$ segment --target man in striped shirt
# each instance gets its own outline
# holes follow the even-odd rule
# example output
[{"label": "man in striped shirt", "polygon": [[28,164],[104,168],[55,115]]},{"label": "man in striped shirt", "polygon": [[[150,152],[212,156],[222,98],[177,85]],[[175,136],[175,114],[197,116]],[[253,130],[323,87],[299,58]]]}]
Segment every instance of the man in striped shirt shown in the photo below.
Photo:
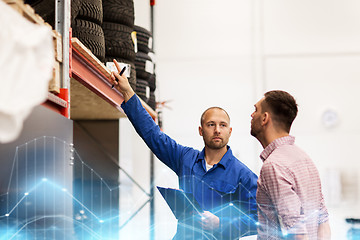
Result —
[{"label": "man in striped shirt", "polygon": [[258,181],[257,197],[259,226],[258,224],[258,239],[330,239],[330,232],[328,212],[324,202],[319,175],[316,167],[307,154],[294,144],[295,138],[289,134],[292,123],[297,114],[298,108],[295,100],[289,93],[282,91],[270,91],[265,93],[263,98],[255,104],[255,110],[252,114],[251,127],[251,135],[258,139],[264,149],[260,156],[263,162]]}]

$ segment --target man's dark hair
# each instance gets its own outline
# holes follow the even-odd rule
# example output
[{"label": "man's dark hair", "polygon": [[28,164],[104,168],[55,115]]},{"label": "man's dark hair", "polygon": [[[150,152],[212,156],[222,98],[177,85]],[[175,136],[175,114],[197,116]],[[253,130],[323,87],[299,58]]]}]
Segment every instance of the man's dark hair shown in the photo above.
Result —
[{"label": "man's dark hair", "polygon": [[293,121],[297,115],[298,109],[296,101],[293,96],[288,93],[284,91],[278,90],[270,91],[264,94],[265,98],[262,105],[262,112],[269,111],[273,120],[273,121],[289,133]]},{"label": "man's dark hair", "polygon": [[202,127],[204,120],[204,116],[206,112],[212,109],[217,109],[221,110],[225,112],[229,119],[229,124],[230,122],[230,117],[228,113],[222,108],[221,107],[213,106],[215,107],[211,107],[207,109],[202,113],[200,121]]}]

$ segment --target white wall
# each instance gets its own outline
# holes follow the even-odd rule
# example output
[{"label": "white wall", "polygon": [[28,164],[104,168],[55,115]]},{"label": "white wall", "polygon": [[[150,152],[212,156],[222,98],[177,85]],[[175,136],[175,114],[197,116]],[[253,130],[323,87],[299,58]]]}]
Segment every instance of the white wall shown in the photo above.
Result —
[{"label": "white wall", "polygon": [[[356,152],[360,130],[357,120],[360,114],[357,110],[357,92],[360,88],[360,17],[360,2],[353,0],[321,0],[315,1],[261,0],[225,0],[221,1],[209,0],[157,0],[155,8],[155,32],[154,37],[157,62],[156,70],[158,83],[157,100],[173,100],[167,104],[173,109],[163,109],[164,131],[180,143],[200,149],[204,146],[198,132],[200,114],[208,107],[216,105],[225,108],[230,115],[233,133],[229,144],[237,157],[258,174],[262,163],[258,157],[261,151],[260,144],[249,135],[250,115],[253,110],[253,105],[265,91],[272,89],[283,89],[294,95],[299,105],[299,114],[293,125],[292,134],[297,137],[297,144],[308,152],[318,166],[322,179],[327,202],[330,209],[334,239],[345,239],[347,227],[343,217],[351,216],[360,217],[360,211],[357,207],[351,209],[345,206],[358,206],[360,197],[359,158]],[[175,222],[169,210],[162,200],[157,194],[157,239],[169,239],[175,232]],[[150,8],[147,1],[135,0],[136,24],[150,29]],[[177,186],[176,176],[157,160],[156,171],[157,184],[164,186]],[[339,120],[334,127],[326,127],[322,121],[322,115],[329,108],[338,115]],[[146,147],[139,144],[144,156],[134,160],[148,158]]]}]

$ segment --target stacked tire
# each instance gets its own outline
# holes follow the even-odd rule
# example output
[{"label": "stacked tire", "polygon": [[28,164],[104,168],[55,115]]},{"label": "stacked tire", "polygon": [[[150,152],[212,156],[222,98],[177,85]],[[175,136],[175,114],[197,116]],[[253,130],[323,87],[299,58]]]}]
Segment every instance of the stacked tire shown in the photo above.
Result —
[{"label": "stacked tire", "polygon": [[114,58],[121,63],[128,64],[130,67],[130,77],[128,78],[131,86],[136,90],[136,77],[135,66],[134,62],[135,58],[134,44],[132,39],[132,35],[134,24],[134,5],[133,0],[103,0],[103,20],[102,27],[104,32],[105,40],[105,64],[108,62],[112,62]]},{"label": "stacked tire", "polygon": [[142,27],[134,25],[134,30],[136,34],[137,51],[135,61],[136,72],[137,82],[136,91],[137,95],[145,101],[149,106],[155,110],[156,108],[155,90],[156,88],[156,79],[154,59],[154,53],[150,50],[152,50],[152,34],[146,29]]},{"label": "stacked tire", "polygon": [[[74,12],[77,16],[72,16],[73,20],[72,21],[72,33],[73,37],[77,37],[100,61],[105,61],[105,43],[104,32],[102,28],[103,17],[103,13],[102,0],[72,0],[72,12]],[[78,8],[77,14],[75,13]]]},{"label": "stacked tire", "polygon": [[[44,20],[46,22],[51,25],[54,30],[55,28],[55,1],[49,0],[25,0],[24,3],[28,4],[34,9],[37,14],[41,16]],[[71,0],[71,23],[73,23],[79,11],[81,3],[81,0]]]},{"label": "stacked tire", "polygon": [[[105,63],[112,62],[115,58],[118,62],[130,65],[130,72],[129,80],[130,84],[140,98],[142,98],[151,108],[156,109],[155,88],[156,90],[156,79],[154,59],[152,49],[152,34],[145,28],[138,26],[134,26],[134,4],[133,0],[71,0],[71,24],[73,37],[77,37],[99,60]],[[55,1],[51,0],[25,0],[25,2],[31,5],[40,16],[54,28],[55,22]],[[134,46],[133,33],[136,33],[136,47]]]},{"label": "stacked tire", "polygon": [[[99,60],[104,61],[105,57],[105,42],[104,33],[102,28],[103,16],[103,11],[102,0],[71,0],[71,18],[72,36],[78,38]],[[25,3],[29,4],[35,11],[38,14],[48,23],[55,29],[55,0],[25,0]]]}]

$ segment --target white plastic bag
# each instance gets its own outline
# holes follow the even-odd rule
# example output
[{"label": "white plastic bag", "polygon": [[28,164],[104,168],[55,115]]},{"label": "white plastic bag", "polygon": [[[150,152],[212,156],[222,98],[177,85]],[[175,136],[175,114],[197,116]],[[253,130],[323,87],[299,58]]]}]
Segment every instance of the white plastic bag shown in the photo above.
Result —
[{"label": "white plastic bag", "polygon": [[54,64],[54,54],[51,28],[46,26],[38,25],[30,22],[9,6],[0,0],[0,99],[0,143],[10,142],[16,139],[22,130],[23,122],[31,112],[34,107],[42,103],[47,99],[48,87],[48,83],[52,76],[52,68]]}]

